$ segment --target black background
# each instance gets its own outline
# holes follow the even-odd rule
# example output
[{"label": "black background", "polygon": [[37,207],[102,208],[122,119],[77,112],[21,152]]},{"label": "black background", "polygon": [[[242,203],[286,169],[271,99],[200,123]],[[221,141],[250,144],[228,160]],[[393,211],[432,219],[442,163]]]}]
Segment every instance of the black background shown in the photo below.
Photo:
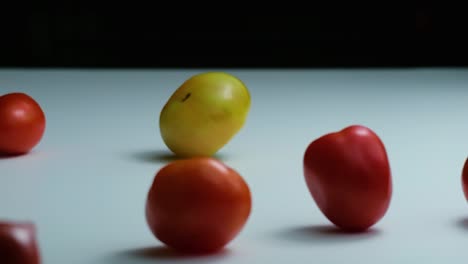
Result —
[{"label": "black background", "polygon": [[224,6],[220,3],[201,7],[186,6],[184,2],[179,2],[177,8],[160,5],[143,6],[128,2],[103,6],[87,5],[74,1],[59,4],[45,1],[32,5],[18,4],[14,7],[2,9],[0,19],[2,30],[0,49],[0,67],[140,67],[164,68],[217,67],[388,67],[431,66],[468,66],[467,16],[462,7],[430,5],[426,3],[416,5],[375,7],[337,6],[330,8],[318,8],[313,2],[294,8],[278,5],[273,9],[270,3],[268,11],[263,4],[263,10],[252,10],[248,4],[234,8],[233,2]]}]

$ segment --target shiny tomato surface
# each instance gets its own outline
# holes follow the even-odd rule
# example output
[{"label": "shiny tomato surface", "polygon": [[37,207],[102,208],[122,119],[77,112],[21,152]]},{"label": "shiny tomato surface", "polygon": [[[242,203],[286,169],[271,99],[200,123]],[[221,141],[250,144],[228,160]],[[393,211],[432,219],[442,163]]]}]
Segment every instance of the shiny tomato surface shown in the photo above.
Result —
[{"label": "shiny tomato surface", "polygon": [[166,245],[179,251],[191,253],[206,253],[216,251],[222,248],[237,236],[246,223],[251,212],[252,200],[249,188],[245,180],[234,170],[216,159],[207,157],[196,157],[172,162],[157,172],[148,194],[146,206],[147,223],[155,236]]},{"label": "shiny tomato surface", "polygon": [[392,195],[392,179],[389,161],[385,147],[378,135],[368,128],[360,125],[353,125],[338,131],[327,134],[311,142],[305,152],[303,162],[305,181],[312,196],[319,208],[328,219],[337,226],[348,231],[362,231],[369,228],[381,219],[389,207]]},{"label": "shiny tomato surface", "polygon": [[46,121],[45,115],[41,107],[33,98],[26,94],[22,93],[11,93],[0,96],[0,153],[9,155],[24,154],[28,152],[36,146],[41,140],[45,131]]},{"label": "shiny tomato surface", "polygon": [[0,263],[5,264],[40,264],[41,262],[40,250],[36,236],[36,229],[34,224],[29,222],[0,221]]}]

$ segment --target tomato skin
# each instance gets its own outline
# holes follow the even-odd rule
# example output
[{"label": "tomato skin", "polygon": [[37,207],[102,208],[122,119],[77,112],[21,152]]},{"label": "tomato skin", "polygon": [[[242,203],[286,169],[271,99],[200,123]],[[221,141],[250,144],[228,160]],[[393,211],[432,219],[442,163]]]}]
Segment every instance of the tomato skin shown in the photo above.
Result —
[{"label": "tomato skin", "polygon": [[369,128],[359,125],[352,125],[341,130],[324,135],[311,142],[305,152],[303,162],[304,175],[308,189],[320,210],[334,225],[346,231],[358,232],[366,230],[379,221],[385,214],[389,207],[392,194],[392,178],[390,166],[385,146],[378,136]]},{"label": "tomato skin", "polygon": [[234,170],[218,160],[208,157],[195,157],[174,161],[160,169],[156,175],[148,193],[146,205],[146,216],[147,222],[154,236],[169,247],[182,252],[191,253],[208,253],[220,250],[240,233],[247,221],[251,212],[252,202],[251,194],[248,186],[244,179]]},{"label": "tomato skin", "polygon": [[462,171],[462,187],[465,198],[466,199],[468,200],[468,157],[465,161]]},{"label": "tomato skin", "polygon": [[39,143],[43,136],[45,130],[46,122],[45,114],[40,106],[33,98],[26,94],[22,93],[11,93],[0,96],[0,153],[10,155],[23,154],[27,153]]},{"label": "tomato skin", "polygon": [[0,263],[10,264],[41,264],[41,259],[40,252],[38,243],[36,239],[36,229],[34,223],[24,222],[12,222],[2,221],[0,224]]}]

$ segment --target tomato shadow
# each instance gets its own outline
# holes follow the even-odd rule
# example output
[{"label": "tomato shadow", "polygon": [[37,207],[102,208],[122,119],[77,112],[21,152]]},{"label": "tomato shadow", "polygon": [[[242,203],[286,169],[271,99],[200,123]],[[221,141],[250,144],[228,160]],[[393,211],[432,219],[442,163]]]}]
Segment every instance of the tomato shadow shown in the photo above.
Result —
[{"label": "tomato shadow", "polygon": [[[180,157],[176,155],[169,151],[163,150],[144,150],[142,151],[136,151],[129,154],[129,157],[133,160],[146,163],[157,163],[164,162],[162,163],[171,162],[177,160],[183,159],[183,157]],[[219,159],[220,161],[224,161],[226,160],[226,156],[222,153],[218,153],[213,156],[213,158]]]},{"label": "tomato shadow", "polygon": [[0,152],[0,160],[9,159],[19,158],[25,156],[29,155],[28,156],[33,154],[32,152],[26,153],[12,154]]},{"label": "tomato shadow", "polygon": [[149,261],[168,260],[191,260],[216,261],[229,255],[230,251],[226,248],[216,252],[204,254],[184,254],[174,250],[165,246],[156,246],[154,247],[149,247],[130,249],[117,252],[111,255],[110,258],[106,258],[106,263],[120,264],[121,263],[149,263]]},{"label": "tomato shadow", "polygon": [[357,232],[348,232],[331,225],[319,225],[317,226],[306,226],[292,227],[281,230],[275,233],[275,237],[281,241],[303,243],[327,243],[346,242],[350,242],[364,240],[373,238],[379,235],[380,233],[379,229],[371,228],[365,231]]},{"label": "tomato shadow", "polygon": [[460,228],[461,229],[468,231],[468,216],[466,216],[464,217],[459,219],[455,222],[456,226]]}]

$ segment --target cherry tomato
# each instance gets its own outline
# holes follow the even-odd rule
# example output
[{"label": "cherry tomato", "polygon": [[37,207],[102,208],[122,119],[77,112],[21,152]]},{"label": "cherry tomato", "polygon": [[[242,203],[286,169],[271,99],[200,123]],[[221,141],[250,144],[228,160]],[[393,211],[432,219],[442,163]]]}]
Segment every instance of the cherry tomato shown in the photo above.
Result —
[{"label": "cherry tomato", "polygon": [[468,201],[468,157],[465,161],[462,171],[462,184],[463,192],[465,196],[465,197]]},{"label": "cherry tomato", "polygon": [[34,99],[28,95],[23,93],[10,93],[0,97],[0,153],[5,154],[24,154],[28,152],[38,144],[42,138],[45,130],[46,120],[45,115],[39,104]]},{"label": "cherry tomato", "polygon": [[146,205],[146,216],[148,225],[155,237],[168,246],[179,251],[189,253],[207,253],[217,251],[222,248],[239,234],[246,223],[251,211],[251,194],[248,186],[244,179],[234,170],[218,160],[208,157],[197,157],[180,160],[176,160],[165,166],[157,173],[148,194]]},{"label": "cherry tomato", "polygon": [[2,221],[0,224],[0,263],[9,264],[40,264],[41,262],[40,251],[36,237],[36,229],[34,224],[29,222],[24,222]]},{"label": "cherry tomato", "polygon": [[303,163],[305,180],[310,193],[321,211],[335,225],[347,231],[364,231],[373,225],[383,217],[389,206],[392,193],[392,183],[390,165],[384,144],[374,132],[365,126],[353,125],[336,132],[329,133],[311,142],[305,151]]}]

